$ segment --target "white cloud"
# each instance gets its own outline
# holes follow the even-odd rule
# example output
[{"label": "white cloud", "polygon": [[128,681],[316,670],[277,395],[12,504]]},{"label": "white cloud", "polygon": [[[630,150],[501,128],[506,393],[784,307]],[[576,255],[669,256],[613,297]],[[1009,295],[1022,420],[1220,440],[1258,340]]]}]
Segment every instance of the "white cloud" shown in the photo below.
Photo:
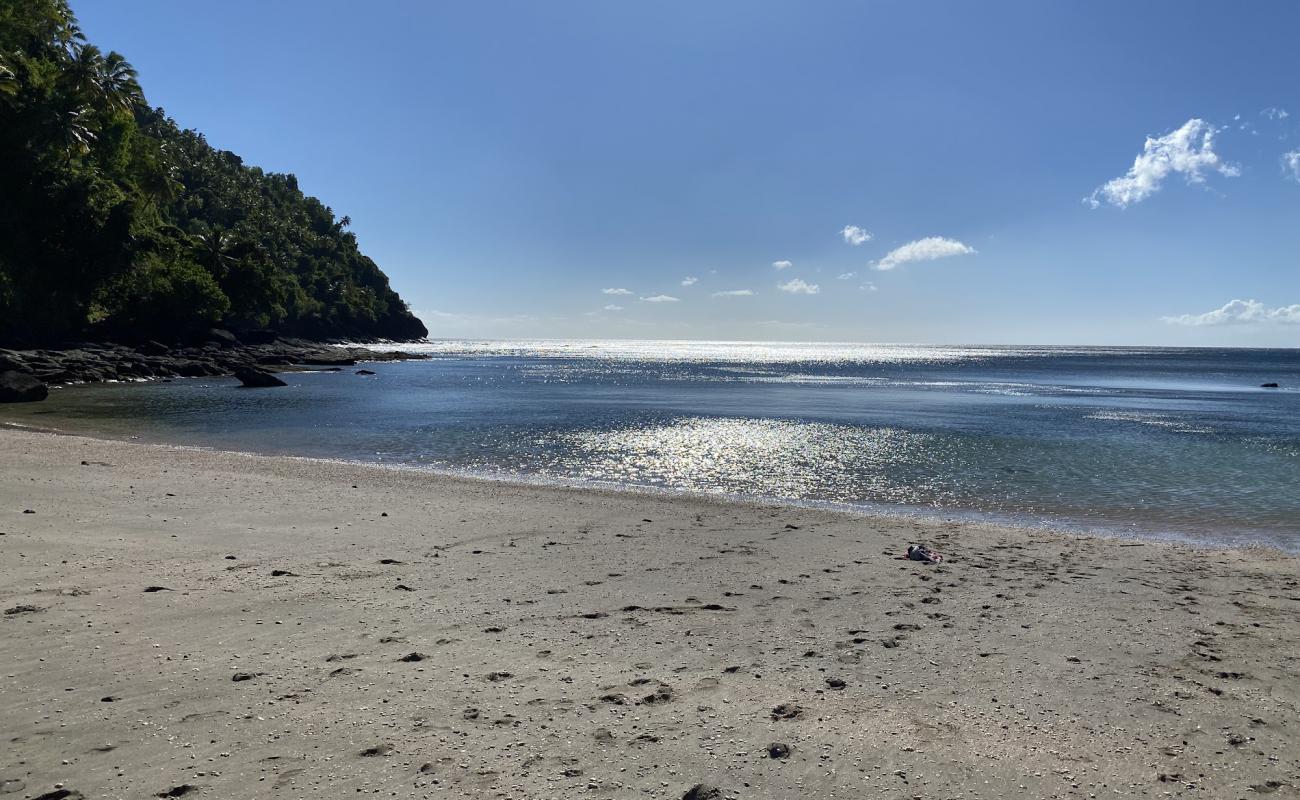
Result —
[{"label": "white cloud", "polygon": [[975,249],[957,240],[943,237],[933,236],[909,242],[891,251],[876,263],[875,270],[888,271],[908,262],[933,260],[947,257],[977,253]]},{"label": "white cloud", "polygon": [[772,266],[778,270],[783,270],[788,268],[792,266],[792,262],[788,260],[780,260],[772,262]]},{"label": "white cloud", "polygon": [[781,291],[793,294],[818,294],[821,288],[816,284],[810,284],[798,278],[794,278],[786,283],[777,285]]},{"label": "white cloud", "polygon": [[624,288],[606,288],[601,291],[606,295],[631,295],[634,293],[629,290]]},{"label": "white cloud", "polygon": [[643,297],[639,299],[644,302],[658,303],[669,302],[679,302],[679,298],[674,297],[662,294],[648,297]]},{"label": "white cloud", "polygon": [[872,239],[873,235],[861,227],[854,225],[846,225],[840,232],[845,242],[856,247]]},{"label": "white cloud", "polygon": [[874,292],[879,291],[877,287],[873,282],[868,282],[859,286],[860,290]]},{"label": "white cloud", "polygon": [[1200,119],[1193,118],[1177,129],[1160,137],[1147,137],[1143,152],[1136,157],[1133,165],[1125,175],[1111,180],[1095,190],[1084,202],[1095,209],[1104,201],[1121,208],[1141,201],[1158,191],[1163,180],[1171,173],[1181,173],[1189,184],[1204,183],[1206,171],[1215,171],[1227,177],[1235,177],[1241,173],[1238,167],[1222,160],[1213,148],[1217,128]]},{"label": "white cloud", "polygon": [[603,307],[605,311],[615,312],[624,310],[625,307],[614,304],[610,304]]},{"label": "white cloud", "polygon": [[681,285],[685,287],[691,286],[698,282],[698,277],[689,276],[685,278],[681,281]]},{"label": "white cloud", "polygon": [[737,290],[733,290],[714,292],[711,296],[715,298],[734,297],[751,296],[754,294],[752,290],[746,289],[741,289]]},{"label": "white cloud", "polygon": [[1185,314],[1160,318],[1166,323],[1190,326],[1206,326],[1240,324],[1300,324],[1300,304],[1270,308],[1255,300],[1234,299],[1218,309],[1199,314]]},{"label": "white cloud", "polygon": [[1260,114],[1271,120],[1284,120],[1290,116],[1289,112],[1284,109],[1276,107],[1270,107],[1261,111]]},{"label": "white cloud", "polygon": [[1300,183],[1300,149],[1283,154],[1282,158],[1285,170],[1288,176]]},{"label": "white cloud", "polygon": [[849,280],[857,276],[857,272],[852,271],[839,274],[837,280]]}]

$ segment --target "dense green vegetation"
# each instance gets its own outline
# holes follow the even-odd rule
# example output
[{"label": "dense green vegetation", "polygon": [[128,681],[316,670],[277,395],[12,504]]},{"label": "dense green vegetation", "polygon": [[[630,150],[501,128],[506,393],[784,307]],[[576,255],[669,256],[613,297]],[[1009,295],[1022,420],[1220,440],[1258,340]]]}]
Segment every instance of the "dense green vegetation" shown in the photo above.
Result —
[{"label": "dense green vegetation", "polygon": [[360,253],[346,217],[337,220],[329,208],[299,190],[295,177],[246,166],[237,155],[212,148],[198,132],[185,130],[146,103],[133,68],[119,53],[105,53],[85,41],[65,0],[0,0],[0,343],[40,343],[70,338],[183,339],[217,324],[237,330],[266,329],[312,338],[371,337],[406,339],[427,335],[374,262]]}]

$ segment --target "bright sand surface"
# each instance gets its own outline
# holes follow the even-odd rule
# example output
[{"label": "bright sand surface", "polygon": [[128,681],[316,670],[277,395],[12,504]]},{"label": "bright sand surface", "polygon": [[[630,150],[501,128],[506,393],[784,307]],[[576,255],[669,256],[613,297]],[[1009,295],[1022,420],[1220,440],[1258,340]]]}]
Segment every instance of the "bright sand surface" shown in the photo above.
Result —
[{"label": "bright sand surface", "polygon": [[[1222,551],[955,523],[940,524],[676,496],[518,485],[326,462],[208,452],[4,429],[0,434],[0,637],[0,790],[4,797],[118,797],[311,798],[324,797],[679,798],[702,782],[733,798],[1300,797],[1300,561],[1265,551]],[[940,567],[897,559],[911,541],[924,541],[949,556]]]}]

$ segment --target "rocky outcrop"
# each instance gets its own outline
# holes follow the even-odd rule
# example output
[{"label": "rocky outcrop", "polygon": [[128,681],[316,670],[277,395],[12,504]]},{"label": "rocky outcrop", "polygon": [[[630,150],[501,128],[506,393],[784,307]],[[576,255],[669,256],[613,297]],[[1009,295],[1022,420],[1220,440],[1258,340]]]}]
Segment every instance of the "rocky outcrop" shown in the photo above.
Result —
[{"label": "rocky outcrop", "polygon": [[244,367],[263,368],[274,367],[277,372],[329,364],[354,364],[358,362],[422,359],[428,356],[393,351],[383,352],[360,347],[342,346],[297,339],[278,339],[269,343],[232,345],[218,341],[190,344],[166,345],[152,340],[137,346],[107,343],[73,343],[57,348],[34,350],[0,350],[0,371],[10,370],[28,374],[43,384],[58,384],[115,381],[135,381],[170,378],[227,376]]},{"label": "rocky outcrop", "polygon": [[240,367],[234,371],[235,377],[239,379],[244,387],[257,388],[287,386],[285,382],[269,372],[253,367]]},{"label": "rocky outcrop", "polygon": [[0,373],[0,403],[31,402],[44,400],[48,395],[48,389],[45,383],[29,374],[13,370],[8,370]]}]

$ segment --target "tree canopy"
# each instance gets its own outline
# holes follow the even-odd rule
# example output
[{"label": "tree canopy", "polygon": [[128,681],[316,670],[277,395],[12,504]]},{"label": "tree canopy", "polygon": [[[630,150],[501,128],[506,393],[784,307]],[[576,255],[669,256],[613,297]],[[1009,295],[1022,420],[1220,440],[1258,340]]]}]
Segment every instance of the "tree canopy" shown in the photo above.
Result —
[{"label": "tree canopy", "polygon": [[417,338],[428,335],[375,263],[360,252],[346,216],[340,219],[318,199],[302,194],[293,175],[266,172],[210,145],[197,131],[185,130],[145,100],[134,69],[120,53],[103,51],[86,41],[66,0],[0,0],[0,342],[33,344],[71,338],[183,338],[217,324],[237,330],[270,328],[285,334],[316,338]]}]

